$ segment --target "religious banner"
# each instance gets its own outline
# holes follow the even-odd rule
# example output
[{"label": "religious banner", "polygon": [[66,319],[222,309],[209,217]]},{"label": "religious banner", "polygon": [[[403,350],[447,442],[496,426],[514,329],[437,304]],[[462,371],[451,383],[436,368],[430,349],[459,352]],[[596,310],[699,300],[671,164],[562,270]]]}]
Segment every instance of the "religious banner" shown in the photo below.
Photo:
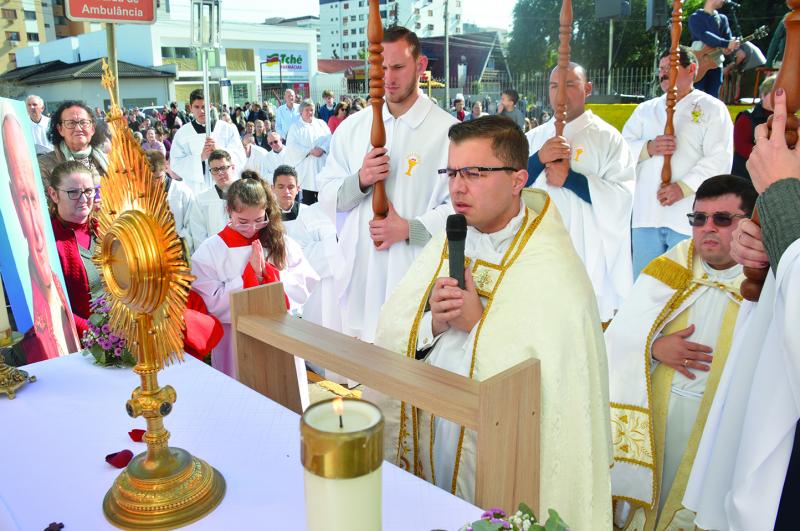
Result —
[{"label": "religious banner", "polygon": [[78,349],[77,335],[68,300],[47,206],[46,196],[39,169],[25,105],[22,101],[0,98],[0,200],[0,269],[18,331],[25,333],[33,330],[37,340],[30,344],[31,352],[25,347],[29,362],[64,355]]}]

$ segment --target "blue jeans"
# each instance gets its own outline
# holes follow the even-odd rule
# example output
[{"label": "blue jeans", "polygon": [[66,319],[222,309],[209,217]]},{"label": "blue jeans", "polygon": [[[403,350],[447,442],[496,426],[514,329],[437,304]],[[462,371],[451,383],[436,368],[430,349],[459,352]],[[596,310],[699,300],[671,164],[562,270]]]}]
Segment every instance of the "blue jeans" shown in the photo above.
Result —
[{"label": "blue jeans", "polygon": [[632,228],[632,256],[634,281],[636,279],[647,264],[673,247],[680,242],[690,237],[666,227]]}]

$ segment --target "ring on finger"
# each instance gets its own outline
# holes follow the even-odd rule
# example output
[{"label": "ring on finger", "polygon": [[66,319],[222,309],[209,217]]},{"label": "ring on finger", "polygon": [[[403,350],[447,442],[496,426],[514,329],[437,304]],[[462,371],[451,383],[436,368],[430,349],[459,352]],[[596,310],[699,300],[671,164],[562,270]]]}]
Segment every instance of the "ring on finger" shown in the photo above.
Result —
[{"label": "ring on finger", "polygon": [[688,358],[685,358],[683,362],[683,366],[686,367],[688,366],[689,360]]}]

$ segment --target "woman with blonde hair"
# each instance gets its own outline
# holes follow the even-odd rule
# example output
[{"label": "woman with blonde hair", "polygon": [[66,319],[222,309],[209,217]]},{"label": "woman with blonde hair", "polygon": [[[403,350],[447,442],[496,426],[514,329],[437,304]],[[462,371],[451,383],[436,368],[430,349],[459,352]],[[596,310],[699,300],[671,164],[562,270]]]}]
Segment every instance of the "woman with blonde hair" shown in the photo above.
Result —
[{"label": "woman with blonde hair", "polygon": [[298,244],[286,236],[281,219],[281,211],[269,184],[263,182],[256,172],[245,171],[239,180],[230,185],[226,193],[226,207],[231,221],[219,233],[209,238],[200,245],[192,257],[192,273],[196,277],[191,290],[201,297],[207,312],[220,320],[224,330],[223,338],[212,352],[212,366],[232,377],[236,377],[235,357],[232,346],[229,294],[233,291],[279,281],[283,283],[287,309],[300,308],[320,278],[306,260]]}]

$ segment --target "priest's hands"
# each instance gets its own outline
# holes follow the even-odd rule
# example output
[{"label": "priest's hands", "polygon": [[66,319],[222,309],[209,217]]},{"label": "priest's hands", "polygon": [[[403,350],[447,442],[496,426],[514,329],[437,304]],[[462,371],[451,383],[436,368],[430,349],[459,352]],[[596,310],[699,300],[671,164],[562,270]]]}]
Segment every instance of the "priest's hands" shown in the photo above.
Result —
[{"label": "priest's hands", "polygon": [[362,193],[377,182],[385,180],[389,174],[389,163],[388,150],[383,147],[379,148],[374,148],[366,154],[363,160],[362,166],[358,173],[359,183]]},{"label": "priest's hands", "polygon": [[325,152],[322,148],[318,147],[314,147],[313,149],[309,151],[309,155],[315,157],[321,157]]},{"label": "priest's hands", "polygon": [[760,269],[769,267],[769,259],[763,243],[761,228],[755,223],[749,219],[741,219],[737,228],[732,232],[731,247],[731,257],[738,263],[746,267],[750,267]]},{"label": "priest's hands", "polygon": [[539,161],[546,166],[550,163],[565,159],[568,161],[571,157],[571,147],[564,136],[554,136],[546,141],[542,146],[538,152]]},{"label": "priest's hands", "polygon": [[676,137],[673,135],[659,135],[654,139],[647,142],[647,151],[650,156],[672,154],[676,151]]},{"label": "priest's hands", "polygon": [[657,198],[662,206],[669,206],[684,198],[684,192],[678,183],[672,183],[659,189],[657,193]]},{"label": "priest's hands", "polygon": [[483,307],[473,281],[470,267],[465,269],[465,290],[460,289],[456,280],[449,277],[438,278],[435,282],[429,299],[431,311],[433,336],[437,336],[451,327],[469,333],[478,322],[483,312]]},{"label": "priest's hands", "polygon": [[263,278],[264,260],[263,247],[259,239],[253,241],[251,245],[251,256],[249,262],[259,281]]},{"label": "priest's hands", "polygon": [[404,241],[409,238],[409,221],[398,215],[390,201],[387,216],[382,220],[371,220],[369,223],[370,236],[374,242],[383,242],[377,248],[377,250],[387,250],[395,243]]},{"label": "priest's hands", "polygon": [[570,168],[570,163],[569,159],[563,159],[545,164],[545,174],[547,183],[552,186],[557,187],[563,187],[568,176]]},{"label": "priest's hands", "polygon": [[698,343],[691,342],[686,339],[694,333],[695,329],[693,324],[684,329],[661,337],[654,342],[652,348],[652,357],[692,380],[697,377],[688,369],[708,371],[713,357],[707,354],[712,352],[712,348]]},{"label": "priest's hands", "polygon": [[[755,131],[756,144],[747,163],[747,168],[752,178],[753,184],[759,194],[764,192],[774,182],[787,178],[800,178],[800,150],[788,148],[786,138],[787,113],[786,106],[786,95],[782,89],[778,89],[773,95],[774,105],[774,111],[771,136],[766,124],[759,125]],[[794,133],[794,140],[797,141],[798,131],[790,129],[790,133]]]},{"label": "priest's hands", "polygon": [[201,153],[201,160],[206,161],[209,157],[212,151],[216,150],[216,144],[214,138],[208,137],[205,141],[203,149]]}]

